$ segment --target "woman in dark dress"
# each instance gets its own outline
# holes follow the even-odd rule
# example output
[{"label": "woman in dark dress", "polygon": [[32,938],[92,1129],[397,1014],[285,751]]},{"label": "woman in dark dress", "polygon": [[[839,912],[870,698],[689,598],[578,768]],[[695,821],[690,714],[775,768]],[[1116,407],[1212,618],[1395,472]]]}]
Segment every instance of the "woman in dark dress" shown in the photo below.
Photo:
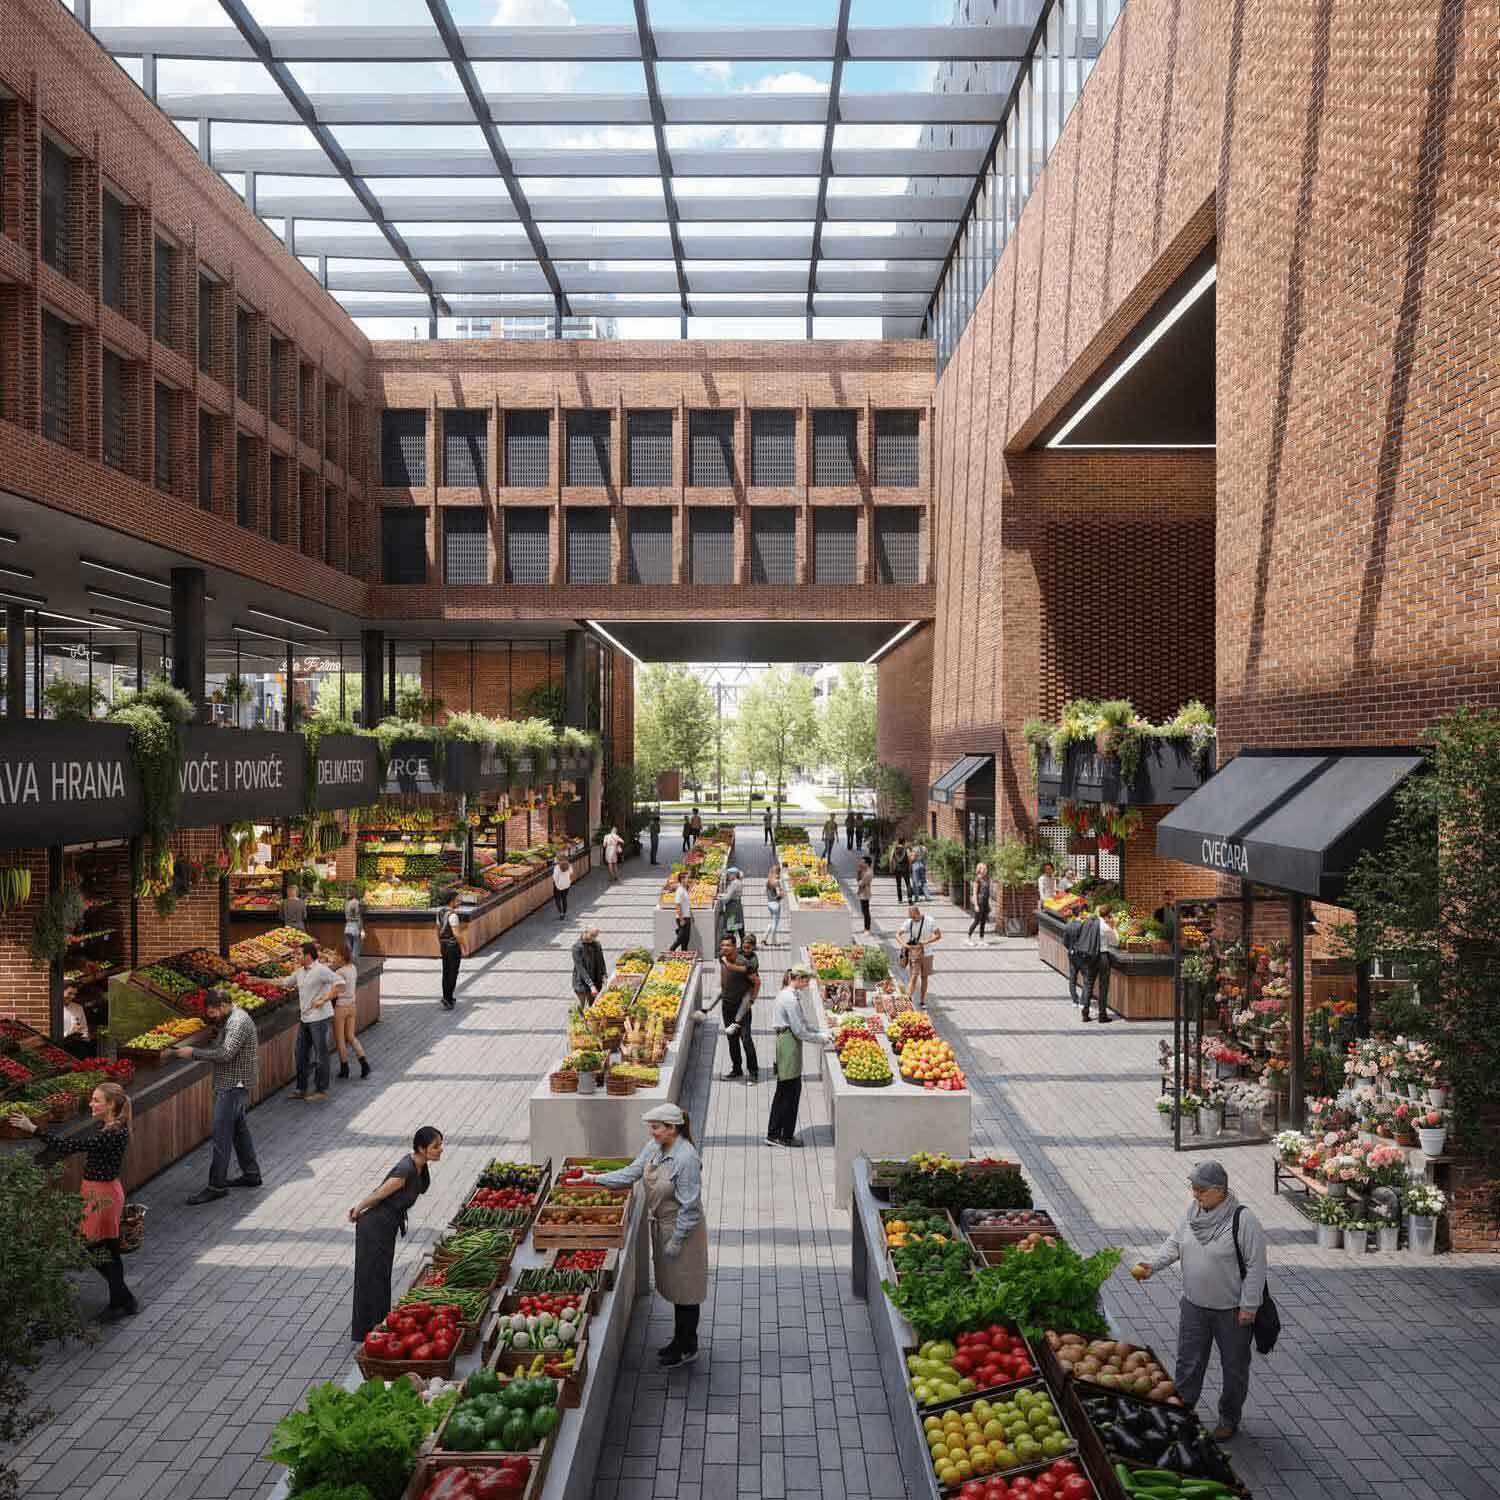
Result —
[{"label": "woman in dark dress", "polygon": [[390,1170],[379,1189],[348,1210],[348,1220],[356,1225],[352,1336],[358,1342],[385,1318],[391,1306],[391,1277],[397,1236],[405,1236],[408,1211],[430,1186],[429,1163],[441,1159],[444,1136],[433,1126],[424,1126],[415,1133],[412,1151]]}]

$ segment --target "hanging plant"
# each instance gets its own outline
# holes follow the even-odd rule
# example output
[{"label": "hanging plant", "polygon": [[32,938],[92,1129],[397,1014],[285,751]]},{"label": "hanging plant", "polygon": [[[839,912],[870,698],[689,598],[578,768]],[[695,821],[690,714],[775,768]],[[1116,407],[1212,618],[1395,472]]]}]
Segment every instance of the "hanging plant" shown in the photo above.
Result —
[{"label": "hanging plant", "polygon": [[196,713],[189,697],[160,677],[138,692],[127,694],[107,716],[130,727],[131,749],[141,787],[147,836],[158,846],[164,846],[177,827],[181,799],[182,741],[177,728],[191,724]]},{"label": "hanging plant", "polygon": [[58,722],[83,723],[93,718],[98,708],[105,701],[103,691],[89,682],[58,678],[47,684],[42,694],[45,717]]},{"label": "hanging plant", "polygon": [[41,968],[67,955],[69,937],[81,924],[85,911],[85,903],[80,887],[69,885],[46,896],[39,909],[28,951],[34,963]]},{"label": "hanging plant", "polygon": [[30,899],[32,879],[31,870],[21,866],[9,866],[0,869],[0,911],[8,911],[24,905]]}]

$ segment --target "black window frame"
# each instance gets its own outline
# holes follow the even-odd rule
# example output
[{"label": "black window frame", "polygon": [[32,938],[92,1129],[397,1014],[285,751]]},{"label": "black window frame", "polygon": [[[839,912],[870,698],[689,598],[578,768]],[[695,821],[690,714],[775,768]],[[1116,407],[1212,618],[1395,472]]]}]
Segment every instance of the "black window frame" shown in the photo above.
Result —
[{"label": "black window frame", "polygon": [[752,583],[764,586],[791,586],[796,584],[796,527],[797,506],[753,506],[749,508],[749,550]]},{"label": "black window frame", "polygon": [[239,526],[251,530],[254,526],[253,505],[253,494],[251,482],[255,454],[253,437],[248,433],[236,431],[236,521]]},{"label": "black window frame", "polygon": [[285,455],[273,453],[270,460],[268,533],[272,541],[287,542],[285,522],[287,513],[284,498],[289,486],[288,481],[291,465]]},{"label": "black window frame", "polygon": [[508,488],[542,488],[550,485],[550,460],[551,410],[536,408],[507,409],[504,414],[504,470],[501,482]]},{"label": "black window frame", "polygon": [[567,553],[567,584],[572,585],[607,585],[613,581],[613,543],[610,510],[601,506],[567,506],[565,510],[565,529]]},{"label": "black window frame", "polygon": [[73,382],[74,339],[72,326],[45,308],[42,312],[41,435],[48,440],[70,447],[74,445],[71,399]]},{"label": "black window frame", "polygon": [[735,413],[732,409],[713,408],[709,409],[690,409],[688,413],[688,486],[696,488],[731,488],[735,481],[734,441]]},{"label": "black window frame", "polygon": [[490,579],[489,539],[490,528],[488,507],[479,506],[445,506],[441,508],[443,543],[443,580],[445,584],[461,586],[489,585]]},{"label": "black window frame", "polygon": [[550,506],[512,506],[505,508],[505,540],[504,577],[506,585],[543,586],[551,584]]},{"label": "black window frame", "polygon": [[688,563],[690,582],[696,586],[728,586],[734,584],[734,506],[688,506]]},{"label": "black window frame", "polygon": [[[873,510],[874,547],[876,583],[913,585],[921,583],[921,528],[922,506],[876,506]],[[899,520],[912,522],[898,529],[894,523]],[[909,552],[909,566],[904,563]]]},{"label": "black window frame", "polygon": [[175,414],[173,408],[173,389],[162,382],[155,381],[153,395],[153,483],[156,488],[166,493],[173,493],[174,477],[172,465],[172,443]]},{"label": "black window frame", "polygon": [[215,473],[214,456],[216,431],[214,413],[200,407],[198,414],[198,447],[197,500],[200,507],[211,510],[213,506]]},{"label": "black window frame", "polygon": [[891,409],[874,412],[874,485],[878,488],[916,488],[920,482],[920,446],[921,414],[918,409]]},{"label": "black window frame", "polygon": [[[381,507],[380,528],[381,572],[382,582],[399,586],[418,586],[427,583],[426,528],[426,507],[412,505],[385,505]],[[399,565],[392,569],[393,556]]]},{"label": "black window frame", "polygon": [[768,408],[750,411],[750,486],[765,488],[793,488],[796,484],[797,462],[796,444],[797,411],[789,408]]},{"label": "black window frame", "polygon": [[251,311],[236,303],[234,324],[235,334],[235,382],[236,396],[247,403],[250,399],[251,354],[253,342],[253,319]]},{"label": "black window frame", "polygon": [[290,347],[289,341],[272,336],[269,342],[268,417],[279,425],[286,426],[283,420],[284,406],[284,351]]},{"label": "black window frame", "polygon": [[44,132],[40,146],[40,257],[42,262],[61,275],[71,278],[73,273],[72,208],[75,159]]},{"label": "black window frame", "polygon": [[670,487],[674,482],[674,414],[671,408],[652,408],[626,411],[627,433],[627,485],[634,487]]},{"label": "black window frame", "polygon": [[388,488],[413,488],[426,486],[427,408],[384,408],[381,415],[381,486]]},{"label": "black window frame", "polygon": [[608,487],[612,482],[611,454],[613,430],[613,410],[606,408],[580,408],[566,411],[566,485],[574,487]]},{"label": "black window frame", "polygon": [[198,367],[202,372],[216,377],[215,356],[217,349],[215,310],[214,301],[218,286],[211,277],[200,271],[198,277],[197,297],[198,319],[197,348]]},{"label": "black window frame", "polygon": [[812,508],[812,581],[816,586],[848,587],[857,585],[859,571],[858,540],[858,510],[851,506],[826,506]]},{"label": "black window frame", "polygon": [[443,439],[441,484],[446,487],[485,488],[487,484],[489,408],[450,408],[441,411]]},{"label": "black window frame", "polygon": [[101,217],[101,299],[104,305],[123,315],[126,307],[126,203],[107,189],[102,192]]},{"label": "black window frame", "polygon": [[832,408],[812,411],[812,486],[816,488],[846,488],[858,483],[858,412],[851,408]]}]

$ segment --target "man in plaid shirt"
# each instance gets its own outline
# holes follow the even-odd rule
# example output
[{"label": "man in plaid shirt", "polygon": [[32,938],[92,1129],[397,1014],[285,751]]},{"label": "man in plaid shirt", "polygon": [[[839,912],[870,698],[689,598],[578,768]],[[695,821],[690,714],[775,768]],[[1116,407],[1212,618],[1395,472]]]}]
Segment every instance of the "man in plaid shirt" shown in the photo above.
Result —
[{"label": "man in plaid shirt", "polygon": [[[246,1117],[258,1076],[258,1033],[251,1015],[221,989],[211,989],[205,996],[206,1016],[221,1027],[212,1047],[182,1047],[171,1049],[172,1055],[213,1063],[213,1149],[208,1186],[186,1200],[194,1206],[225,1197],[229,1187],[260,1187],[261,1175]],[[227,1177],[231,1147],[238,1159],[242,1175],[230,1181]]]}]

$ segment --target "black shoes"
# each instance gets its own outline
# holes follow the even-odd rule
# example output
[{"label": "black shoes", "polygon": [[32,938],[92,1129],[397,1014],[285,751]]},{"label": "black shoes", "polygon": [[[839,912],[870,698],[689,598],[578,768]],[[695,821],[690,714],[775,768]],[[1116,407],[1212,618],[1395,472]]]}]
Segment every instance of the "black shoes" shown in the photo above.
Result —
[{"label": "black shoes", "polygon": [[359,1059],[360,1067],[360,1078],[366,1078],[370,1075],[371,1067],[367,1057],[363,1057]]},{"label": "black shoes", "polygon": [[803,1148],[804,1143],[796,1137],[774,1137],[767,1135],[766,1140],[767,1144],[778,1147],[799,1149]]},{"label": "black shoes", "polygon": [[186,1199],[186,1203],[191,1206],[197,1206],[221,1199],[228,1196],[228,1189],[208,1186]]},{"label": "black shoes", "polygon": [[347,1062],[343,1062],[340,1066],[337,1077],[342,1080],[346,1080],[350,1078],[350,1070]]},{"label": "black shoes", "polygon": [[98,1320],[100,1324],[114,1323],[124,1318],[136,1315],[140,1309],[137,1301],[132,1296],[129,1301],[120,1305],[111,1304],[99,1314]]},{"label": "black shoes", "polygon": [[243,1175],[229,1180],[227,1186],[231,1188],[259,1188],[262,1184],[262,1178],[258,1176],[253,1178]]},{"label": "black shoes", "polygon": [[699,1352],[696,1348],[686,1351],[680,1349],[675,1346],[669,1346],[659,1354],[659,1362],[663,1368],[674,1368],[696,1361]]},{"label": "black shoes", "polygon": [[1079,1020],[1085,1023],[1089,1022],[1093,1019],[1087,1010],[1081,1013]]},{"label": "black shoes", "polygon": [[721,1076],[720,1081],[732,1081],[742,1079],[745,1075],[742,1070],[736,1069],[732,1069]]}]

